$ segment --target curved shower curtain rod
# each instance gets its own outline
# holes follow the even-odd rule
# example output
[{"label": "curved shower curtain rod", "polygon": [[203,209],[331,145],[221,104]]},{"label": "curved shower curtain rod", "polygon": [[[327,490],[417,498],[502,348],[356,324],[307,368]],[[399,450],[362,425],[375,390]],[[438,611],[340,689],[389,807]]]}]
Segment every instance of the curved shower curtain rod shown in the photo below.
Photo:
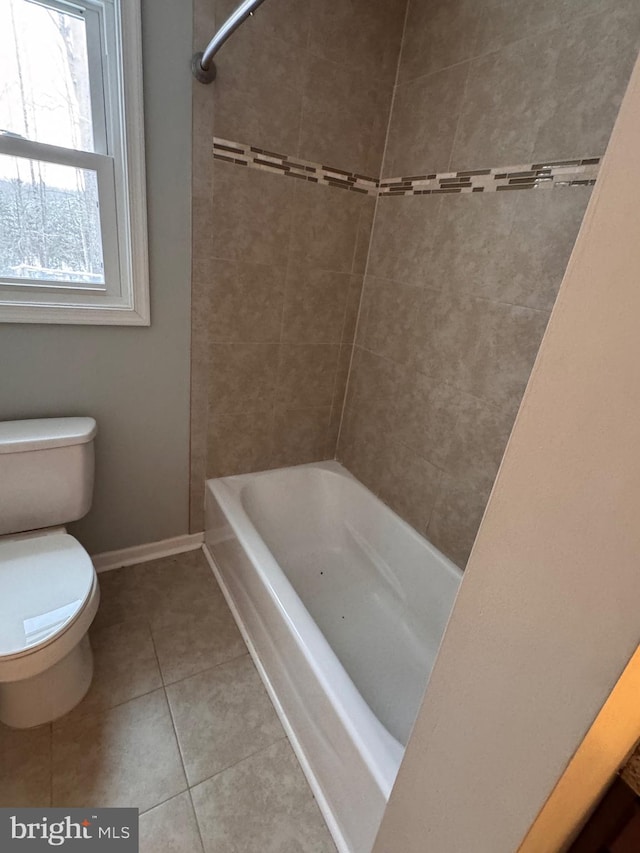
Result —
[{"label": "curved shower curtain rod", "polygon": [[233,33],[254,11],[265,0],[244,0],[214,35],[204,51],[194,54],[192,61],[192,74],[200,83],[210,84],[216,77],[216,67],[212,59],[220,48]]}]

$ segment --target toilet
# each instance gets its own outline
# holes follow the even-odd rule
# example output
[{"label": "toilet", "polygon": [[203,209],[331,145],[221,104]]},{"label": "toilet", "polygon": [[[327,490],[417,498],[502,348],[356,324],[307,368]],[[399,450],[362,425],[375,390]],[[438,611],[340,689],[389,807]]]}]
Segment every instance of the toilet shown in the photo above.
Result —
[{"label": "toilet", "polygon": [[93,660],[87,632],[97,611],[99,596],[97,576],[90,557],[80,543],[67,533],[63,525],[83,517],[90,509],[93,493],[95,420],[85,417],[0,422],[0,722],[15,728],[29,728],[47,723],[67,713],[80,702],[90,687],[93,673]]}]

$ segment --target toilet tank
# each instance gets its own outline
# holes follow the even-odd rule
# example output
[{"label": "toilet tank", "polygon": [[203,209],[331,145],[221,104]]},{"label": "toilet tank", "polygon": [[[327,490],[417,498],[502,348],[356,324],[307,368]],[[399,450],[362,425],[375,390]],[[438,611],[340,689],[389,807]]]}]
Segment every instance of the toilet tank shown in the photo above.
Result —
[{"label": "toilet tank", "polygon": [[61,525],[81,518],[89,511],[92,501],[94,477],[94,440],[97,430],[95,419],[87,417],[39,419],[0,422],[0,535]]}]

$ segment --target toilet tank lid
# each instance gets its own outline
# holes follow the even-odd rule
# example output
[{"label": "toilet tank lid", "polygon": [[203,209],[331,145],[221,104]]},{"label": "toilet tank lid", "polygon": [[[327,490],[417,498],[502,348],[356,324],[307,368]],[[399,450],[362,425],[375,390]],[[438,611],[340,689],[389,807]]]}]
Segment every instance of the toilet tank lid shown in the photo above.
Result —
[{"label": "toilet tank lid", "polygon": [[0,454],[9,453],[17,453],[29,451],[55,448],[86,443],[92,440],[97,432],[97,423],[92,417],[68,417],[62,418],[28,419],[24,420],[0,422]]}]

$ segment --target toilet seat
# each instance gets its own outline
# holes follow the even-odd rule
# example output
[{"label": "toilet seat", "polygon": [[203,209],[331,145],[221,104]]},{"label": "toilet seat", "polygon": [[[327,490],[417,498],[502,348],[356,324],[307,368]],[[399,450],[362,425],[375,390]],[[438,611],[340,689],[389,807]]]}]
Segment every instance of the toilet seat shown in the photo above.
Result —
[{"label": "toilet seat", "polygon": [[77,540],[65,533],[0,538],[0,682],[29,677],[51,665],[51,661],[61,657],[73,646],[86,631],[96,611],[99,597],[96,572],[89,556]]}]

